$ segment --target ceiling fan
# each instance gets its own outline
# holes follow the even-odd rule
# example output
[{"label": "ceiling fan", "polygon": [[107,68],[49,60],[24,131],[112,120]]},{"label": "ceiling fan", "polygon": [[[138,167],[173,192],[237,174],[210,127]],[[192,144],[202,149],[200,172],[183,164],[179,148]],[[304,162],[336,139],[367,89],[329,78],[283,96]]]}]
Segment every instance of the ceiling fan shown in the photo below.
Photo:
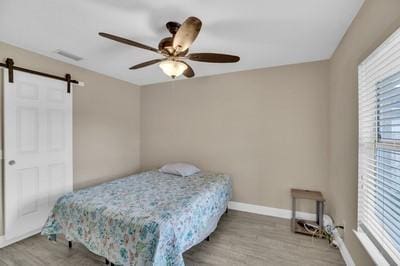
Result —
[{"label": "ceiling fan", "polygon": [[156,59],[141,63],[131,67],[132,70],[141,68],[158,63],[164,73],[174,79],[182,74],[189,79],[195,75],[193,70],[184,60],[188,59],[194,61],[213,63],[232,63],[240,61],[240,57],[233,55],[214,53],[189,53],[189,49],[199,33],[202,25],[202,22],[197,17],[188,17],[182,24],[175,22],[170,22],[166,23],[166,27],[173,36],[165,38],[160,41],[157,49],[141,43],[111,34],[100,32],[99,35],[106,38],[129,45],[148,50],[163,56],[163,58]]}]

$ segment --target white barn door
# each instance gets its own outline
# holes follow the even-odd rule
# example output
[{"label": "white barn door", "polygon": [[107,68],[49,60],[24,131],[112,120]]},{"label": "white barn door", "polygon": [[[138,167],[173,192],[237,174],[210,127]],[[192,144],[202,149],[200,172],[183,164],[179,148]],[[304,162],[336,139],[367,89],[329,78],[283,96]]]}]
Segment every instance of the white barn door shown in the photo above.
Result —
[{"label": "white barn door", "polygon": [[66,82],[47,78],[18,71],[14,71],[14,83],[8,83],[8,71],[3,71],[4,105],[4,195],[5,219],[5,240],[3,246],[39,232],[45,222],[50,211],[58,197],[67,192],[72,191],[73,184],[72,161],[72,93],[67,95],[67,86]]}]

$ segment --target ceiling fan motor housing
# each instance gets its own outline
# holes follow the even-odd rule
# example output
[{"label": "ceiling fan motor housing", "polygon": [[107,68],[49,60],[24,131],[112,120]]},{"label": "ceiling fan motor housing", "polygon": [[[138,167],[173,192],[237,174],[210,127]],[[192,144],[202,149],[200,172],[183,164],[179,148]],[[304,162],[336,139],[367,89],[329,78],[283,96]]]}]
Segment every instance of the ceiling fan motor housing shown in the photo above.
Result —
[{"label": "ceiling fan motor housing", "polygon": [[167,38],[163,38],[159,43],[158,47],[160,51],[165,51],[169,54],[172,54],[174,49],[173,48],[172,44],[173,40],[173,37],[165,37]]}]

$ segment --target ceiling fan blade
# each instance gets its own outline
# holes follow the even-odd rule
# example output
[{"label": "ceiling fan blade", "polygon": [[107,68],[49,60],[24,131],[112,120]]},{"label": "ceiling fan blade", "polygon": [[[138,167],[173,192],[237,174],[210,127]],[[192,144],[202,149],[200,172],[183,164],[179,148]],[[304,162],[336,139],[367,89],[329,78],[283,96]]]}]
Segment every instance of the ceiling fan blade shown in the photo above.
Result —
[{"label": "ceiling fan blade", "polygon": [[226,54],[210,53],[192,53],[187,56],[188,59],[195,61],[205,62],[214,63],[232,63],[237,62],[241,59],[240,58],[239,56],[230,55]]},{"label": "ceiling fan blade", "polygon": [[158,49],[148,46],[144,44],[139,43],[125,38],[110,34],[102,32],[99,32],[99,35],[106,38],[122,43],[140,48],[152,51],[157,53],[161,53],[160,52]]},{"label": "ceiling fan blade", "polygon": [[176,51],[177,54],[188,49],[194,41],[198,35],[200,31],[202,24],[202,23],[199,18],[193,17],[188,17],[179,28],[173,39],[173,46]]},{"label": "ceiling fan blade", "polygon": [[158,63],[165,60],[166,59],[155,59],[153,60],[147,61],[136,65],[129,68],[129,69],[133,70],[141,68],[154,64]]},{"label": "ceiling fan blade", "polygon": [[193,70],[190,65],[189,65],[185,62],[183,61],[179,61],[183,63],[187,66],[187,68],[183,73],[184,76],[188,78],[194,77],[195,74]]}]

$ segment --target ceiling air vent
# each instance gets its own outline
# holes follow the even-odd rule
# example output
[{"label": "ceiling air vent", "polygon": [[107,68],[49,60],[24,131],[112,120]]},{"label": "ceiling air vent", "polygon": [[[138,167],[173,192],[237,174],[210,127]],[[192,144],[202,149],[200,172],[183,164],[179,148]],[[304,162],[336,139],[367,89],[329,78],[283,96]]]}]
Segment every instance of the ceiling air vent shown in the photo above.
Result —
[{"label": "ceiling air vent", "polygon": [[83,59],[83,58],[68,52],[61,50],[57,50],[54,52],[62,56],[70,59],[75,61],[79,61]]}]

